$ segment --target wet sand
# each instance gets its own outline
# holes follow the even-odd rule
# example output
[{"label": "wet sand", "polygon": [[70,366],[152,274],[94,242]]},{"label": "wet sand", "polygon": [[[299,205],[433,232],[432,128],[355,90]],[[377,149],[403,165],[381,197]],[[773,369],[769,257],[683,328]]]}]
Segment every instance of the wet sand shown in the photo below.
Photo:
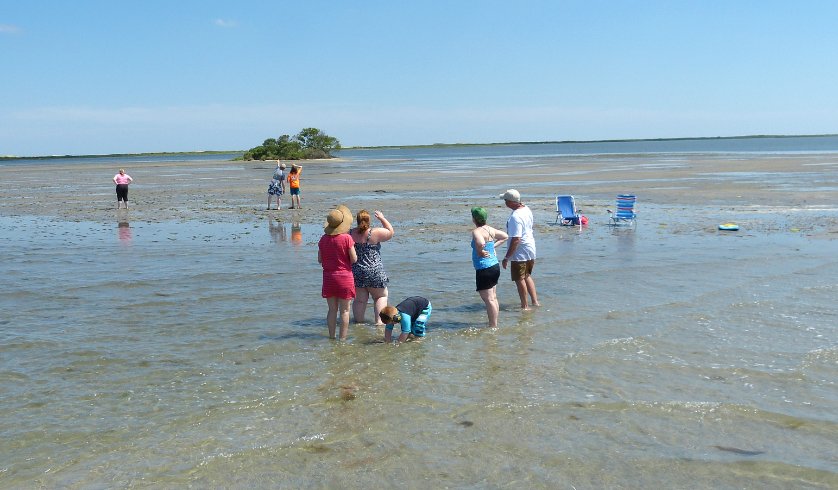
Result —
[{"label": "wet sand", "polygon": [[[718,220],[747,220],[753,230],[775,230],[780,217],[798,232],[833,237],[838,230],[833,212],[838,194],[838,156],[833,154],[775,155],[659,154],[523,158],[470,162],[414,162],[326,160],[304,162],[302,186],[303,210],[266,211],[266,188],[275,162],[172,162],[139,164],[125,170],[135,179],[129,191],[131,221],[257,222],[267,218],[319,224],[330,208],[342,202],[355,211],[363,207],[383,210],[391,221],[405,225],[422,224],[423,236],[432,240],[433,233],[460,230],[469,225],[468,210],[473,205],[487,206],[496,225],[508,212],[496,196],[508,188],[517,188],[536,214],[538,221],[549,222],[555,211],[556,194],[572,194],[593,225],[607,221],[606,209],[613,206],[616,193],[638,193],[638,212],[642,224],[652,215],[659,224],[714,230]],[[0,215],[50,217],[70,221],[113,222],[116,211],[112,178],[119,166],[104,159],[100,164],[0,166]],[[287,208],[289,201],[287,194],[282,204]],[[648,212],[657,207],[662,215]]]}]

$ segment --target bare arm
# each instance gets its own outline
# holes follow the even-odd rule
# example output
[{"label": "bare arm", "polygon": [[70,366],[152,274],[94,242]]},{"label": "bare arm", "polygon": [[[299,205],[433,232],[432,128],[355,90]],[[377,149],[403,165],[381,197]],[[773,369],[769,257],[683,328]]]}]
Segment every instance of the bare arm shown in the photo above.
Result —
[{"label": "bare arm", "polygon": [[507,233],[498,229],[492,228],[493,234],[495,241],[495,248],[502,246],[507,240],[509,238]]},{"label": "bare arm", "polygon": [[474,228],[472,231],[472,236],[475,248],[476,254],[480,257],[486,258],[490,256],[490,253],[484,249],[486,243],[485,239],[479,228]]},{"label": "bare arm", "polygon": [[349,248],[349,253],[350,263],[354,264],[355,263],[357,262],[357,254],[354,245]]},{"label": "bare arm", "polygon": [[507,252],[502,262],[503,268],[505,269],[510,257],[512,256],[514,252],[517,248],[520,241],[521,241],[521,237],[510,237]]},{"label": "bare arm", "polygon": [[377,228],[373,230],[373,234],[376,242],[382,242],[386,241],[390,239],[394,236],[394,229],[388,220],[386,219],[381,211],[374,211],[374,215],[380,222],[383,228]]}]

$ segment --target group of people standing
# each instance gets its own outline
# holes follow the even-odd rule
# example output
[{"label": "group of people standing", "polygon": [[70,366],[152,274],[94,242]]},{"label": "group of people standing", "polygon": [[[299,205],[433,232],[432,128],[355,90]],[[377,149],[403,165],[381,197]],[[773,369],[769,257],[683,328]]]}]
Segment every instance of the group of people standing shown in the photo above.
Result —
[{"label": "group of people standing", "polygon": [[[352,213],[346,206],[340,205],[328,213],[324,227],[324,233],[318,244],[318,260],[323,270],[322,296],[328,304],[327,323],[330,338],[347,339],[351,305],[355,323],[363,323],[368,300],[372,297],[376,324],[385,327],[385,342],[391,342],[393,326],[397,323],[401,325],[400,342],[410,337],[423,337],[432,311],[431,302],[422,296],[411,296],[395,306],[388,306],[388,279],[381,260],[381,244],[394,236],[393,227],[380,211],[373,212],[381,227],[371,227],[369,211],[361,210],[355,217],[357,226],[352,228]],[[475,270],[476,289],[486,306],[489,327],[497,327],[499,312],[496,288],[500,275],[500,267],[508,268],[518,291],[522,310],[539,305],[536,288],[532,275],[536,257],[536,250],[533,232],[533,215],[529,207],[522,203],[520,193],[512,188],[501,196],[512,213],[507,221],[506,232],[487,225],[488,212],[482,206],[470,209],[474,226],[471,234],[472,260]],[[497,248],[508,242],[508,247],[502,262],[497,259]]]},{"label": "group of people standing", "polygon": [[[520,193],[514,189],[509,189],[501,196],[508,208],[512,209],[512,213],[507,221],[506,232],[487,225],[488,213],[484,207],[474,207],[470,210],[475,227],[472,231],[472,260],[476,273],[476,289],[486,307],[489,327],[497,327],[499,312],[499,304],[496,293],[496,288],[500,275],[500,266],[510,269],[511,279],[516,285],[522,310],[528,310],[531,306],[540,306],[532,273],[536,257],[536,250],[533,229],[533,215],[529,207],[522,203]],[[497,248],[503,245],[508,240],[507,251],[501,262],[497,257]]]},{"label": "group of people standing", "polygon": [[[318,244],[318,261],[323,269],[322,297],[326,298],[328,307],[327,322],[330,338],[335,338],[337,331],[337,321],[340,320],[339,336],[342,341],[347,338],[351,305],[355,323],[364,323],[367,303],[372,298],[376,326],[385,326],[385,341],[390,341],[393,323],[410,319],[409,314],[402,317],[396,309],[387,305],[389,280],[381,259],[381,244],[391,239],[395,230],[380,210],[372,213],[382,226],[376,227],[371,226],[371,216],[367,210],[360,210],[355,217],[356,227],[352,228],[352,213],[346,206],[340,205],[329,213],[324,224],[324,233]],[[399,340],[405,340],[408,334],[415,332],[409,331]],[[430,309],[430,302],[420,309]],[[414,311],[413,319],[419,319]]]},{"label": "group of people standing", "polygon": [[[318,261],[323,269],[322,295],[328,303],[327,323],[330,338],[336,338],[338,317],[340,321],[339,338],[345,340],[348,334],[350,306],[356,323],[364,323],[368,300],[372,298],[376,326],[385,326],[385,341],[390,342],[394,324],[399,323],[402,330],[397,340],[404,341],[410,336],[422,337],[432,310],[431,302],[420,296],[409,297],[396,306],[388,306],[388,278],[381,259],[381,244],[393,238],[394,229],[381,211],[375,210],[373,215],[380,223],[379,227],[371,227],[371,216],[367,210],[361,210],[355,217],[358,226],[352,228],[353,217],[349,209],[342,205],[329,212],[324,227],[324,234],[318,243]],[[501,197],[512,212],[506,224],[506,232],[487,225],[488,213],[484,207],[475,207],[470,210],[474,227],[471,234],[472,260],[476,273],[476,289],[486,307],[489,327],[497,327],[499,312],[496,288],[500,275],[500,267],[509,268],[512,280],[516,285],[522,310],[539,305],[535,283],[532,277],[536,256],[536,250],[533,232],[533,215],[529,207],[522,203],[520,193],[514,189],[509,189]],[[281,208],[281,197],[288,187],[291,197],[291,209],[300,208],[300,178],[303,167],[294,164],[286,177],[285,172],[286,165],[278,161],[268,188],[267,209],[271,210],[271,200],[275,198],[277,210]],[[128,208],[128,186],[133,180],[122,168],[112,179],[116,186],[117,206]],[[507,250],[502,260],[498,260],[496,249],[508,241]]]},{"label": "group of people standing", "polygon": [[302,170],[302,166],[293,164],[287,176],[285,174],[286,165],[277,160],[277,165],[267,190],[268,198],[267,205],[267,209],[271,210],[271,200],[275,198],[277,211],[281,208],[281,196],[286,192],[286,183],[290,192],[291,200],[291,209],[300,208],[300,179]]}]

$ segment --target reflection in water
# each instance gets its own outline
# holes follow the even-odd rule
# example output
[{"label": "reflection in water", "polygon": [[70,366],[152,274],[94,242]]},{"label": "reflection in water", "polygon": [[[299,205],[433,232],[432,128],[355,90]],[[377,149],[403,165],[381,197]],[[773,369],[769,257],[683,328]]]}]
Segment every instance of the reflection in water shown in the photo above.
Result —
[{"label": "reflection in water", "polygon": [[291,226],[291,241],[296,245],[302,244],[302,231],[300,222],[294,221]]},{"label": "reflection in water", "polygon": [[618,227],[613,227],[612,234],[617,237],[617,254],[623,261],[633,261],[635,257],[636,233],[633,227]]},{"label": "reflection in water", "polygon": [[125,244],[129,244],[132,239],[132,231],[129,222],[125,221],[118,221],[118,237],[120,241]]},{"label": "reflection in water", "polygon": [[278,243],[287,241],[287,234],[285,224],[274,219],[269,219],[268,222],[269,228],[269,232],[274,242]]}]

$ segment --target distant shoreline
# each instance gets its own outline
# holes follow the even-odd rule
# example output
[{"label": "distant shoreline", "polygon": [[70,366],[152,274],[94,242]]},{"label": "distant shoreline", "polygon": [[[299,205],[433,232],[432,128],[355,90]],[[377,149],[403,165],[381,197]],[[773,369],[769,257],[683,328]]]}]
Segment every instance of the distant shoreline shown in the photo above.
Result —
[{"label": "distant shoreline", "polygon": [[526,145],[559,144],[616,143],[641,142],[684,141],[761,139],[776,138],[802,138],[837,137],[838,133],[834,134],[779,135],[753,135],[731,136],[699,137],[644,138],[632,139],[574,140],[534,141],[523,141],[488,143],[441,143],[416,145],[359,146],[341,148],[345,150],[387,149],[403,148],[433,148],[456,147],[500,146],[509,145]]},{"label": "distant shoreline", "polygon": [[126,157],[166,156],[199,155],[213,155],[217,154],[244,153],[245,150],[238,150],[222,151],[215,150],[211,151],[194,151],[172,152],[156,152],[134,153],[93,154],[87,154],[71,155],[73,154],[59,155],[29,156],[12,156],[10,155],[0,156],[0,161],[5,160],[42,160],[72,158],[103,158]]},{"label": "distant shoreline", "polygon": [[[728,140],[791,138],[803,138],[836,137],[838,133],[832,134],[778,135],[752,135],[730,136],[700,137],[643,138],[633,139],[572,140],[534,141],[521,141],[486,143],[442,143],[411,145],[355,146],[340,148],[344,150],[408,149],[435,148],[470,147],[558,144],[586,144],[609,143],[650,142],[677,141]],[[0,161],[7,160],[44,160],[68,158],[104,158],[127,157],[162,156],[207,155],[238,153],[242,153],[246,150],[213,150],[205,151],[159,152],[98,154],[27,156],[0,156]]]}]

